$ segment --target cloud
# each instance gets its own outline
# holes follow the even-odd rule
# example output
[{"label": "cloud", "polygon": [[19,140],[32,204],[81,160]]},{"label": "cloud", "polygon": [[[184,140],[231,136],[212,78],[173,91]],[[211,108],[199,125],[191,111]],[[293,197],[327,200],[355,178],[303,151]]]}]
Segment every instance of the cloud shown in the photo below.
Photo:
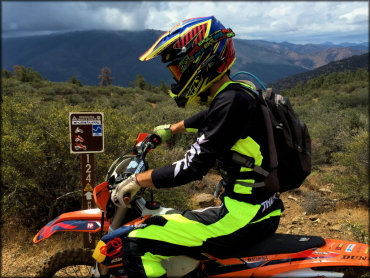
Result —
[{"label": "cloud", "polygon": [[2,19],[3,37],[12,33],[27,32],[47,32],[100,29],[107,30],[130,30],[153,29],[167,31],[183,19],[195,17],[213,15],[221,21],[226,27],[230,27],[236,32],[237,38],[250,39],[259,39],[281,41],[288,40],[292,42],[306,38],[307,43],[312,38],[320,38],[327,37],[325,41],[335,37],[345,37],[346,34],[354,40],[353,34],[359,34],[357,40],[361,37],[367,41],[368,33],[368,2],[342,1],[338,2],[304,1],[291,2],[267,1],[234,1],[147,1],[83,2],[7,2],[3,2]]},{"label": "cloud", "polygon": [[362,8],[358,8],[354,10],[339,17],[341,19],[343,19],[347,22],[345,23],[354,24],[360,24],[365,23],[368,19],[368,11],[365,11],[367,10]]},{"label": "cloud", "polygon": [[4,32],[13,31],[45,31],[49,30],[56,31],[84,30],[99,29],[107,29],[120,30],[124,29],[137,30],[146,28],[143,23],[149,9],[141,9],[142,3],[128,2],[107,2],[103,3],[99,2],[3,2],[3,25],[2,27]]}]

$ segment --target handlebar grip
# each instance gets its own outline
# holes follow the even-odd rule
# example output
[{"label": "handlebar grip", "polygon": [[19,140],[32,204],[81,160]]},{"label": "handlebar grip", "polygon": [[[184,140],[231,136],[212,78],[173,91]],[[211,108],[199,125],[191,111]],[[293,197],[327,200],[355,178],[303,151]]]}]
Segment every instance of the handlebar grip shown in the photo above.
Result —
[{"label": "handlebar grip", "polygon": [[162,141],[160,136],[156,134],[150,134],[150,136],[149,134],[145,140],[149,143],[151,150],[152,149],[156,148],[160,143],[161,145],[161,141]]}]

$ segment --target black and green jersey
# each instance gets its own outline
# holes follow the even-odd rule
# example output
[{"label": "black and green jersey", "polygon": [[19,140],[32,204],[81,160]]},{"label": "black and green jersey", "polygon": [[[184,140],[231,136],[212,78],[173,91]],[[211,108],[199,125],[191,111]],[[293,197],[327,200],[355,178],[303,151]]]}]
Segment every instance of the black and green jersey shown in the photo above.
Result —
[{"label": "black and green jersey", "polygon": [[264,176],[246,167],[240,167],[236,169],[230,159],[234,152],[253,158],[255,165],[269,171],[267,137],[263,115],[257,102],[241,88],[241,83],[229,82],[223,85],[213,99],[209,108],[185,120],[185,128],[198,130],[198,136],[197,140],[186,153],[183,159],[154,171],[152,177],[154,185],[158,188],[178,186],[201,178],[218,162],[221,171],[233,172],[235,182],[226,185],[226,195],[235,199],[255,204],[260,203],[269,198],[271,194],[263,187],[252,187],[251,185],[263,182]]}]

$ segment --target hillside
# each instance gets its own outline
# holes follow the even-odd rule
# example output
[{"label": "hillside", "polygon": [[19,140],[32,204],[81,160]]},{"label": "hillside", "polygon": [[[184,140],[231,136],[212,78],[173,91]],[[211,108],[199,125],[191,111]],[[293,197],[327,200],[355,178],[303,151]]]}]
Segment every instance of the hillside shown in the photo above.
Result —
[{"label": "hillside", "polygon": [[326,65],[307,72],[287,77],[269,84],[268,87],[273,87],[277,91],[287,90],[293,88],[299,83],[305,84],[309,80],[320,76],[321,75],[327,75],[331,73],[338,72],[349,71],[353,72],[360,68],[367,70],[369,69],[369,53],[359,55],[355,55],[349,58],[344,59],[337,61],[331,62]]},{"label": "hillside", "polygon": [[[110,68],[114,78],[113,85],[128,86],[140,73],[151,84],[159,85],[163,79],[169,85],[172,81],[171,75],[158,58],[144,63],[139,61],[138,57],[147,50],[162,32],[154,30],[145,30],[143,31],[83,31],[43,36],[16,38],[7,38],[2,40],[2,67],[9,70],[16,64],[32,68],[39,72],[49,80],[59,82],[68,81],[72,75],[86,85],[98,85],[97,77],[100,73],[100,69],[106,66]],[[316,45],[312,44],[298,45],[287,43],[275,43],[263,41],[242,40],[235,38],[235,46],[237,53],[237,59],[233,71],[247,70],[259,76],[264,82],[268,83],[318,67],[330,62],[366,52],[366,47],[361,45],[344,47],[329,45]]]},{"label": "hillside", "polygon": [[134,81],[137,74],[144,72],[146,73],[146,77],[150,82],[159,84],[163,80],[169,81],[171,74],[164,69],[159,60],[156,59],[145,64],[141,62],[137,59],[146,49],[150,47],[150,43],[156,40],[160,34],[158,31],[148,30],[139,32],[113,32],[97,31],[75,32],[55,35],[30,37],[9,39],[4,39],[2,53],[3,68],[10,69],[16,64],[31,67],[39,72],[50,80],[60,82],[69,80],[71,76],[74,76],[84,84],[89,85],[97,85],[101,68],[107,66],[111,69],[114,80],[114,84],[128,86],[130,81]]}]

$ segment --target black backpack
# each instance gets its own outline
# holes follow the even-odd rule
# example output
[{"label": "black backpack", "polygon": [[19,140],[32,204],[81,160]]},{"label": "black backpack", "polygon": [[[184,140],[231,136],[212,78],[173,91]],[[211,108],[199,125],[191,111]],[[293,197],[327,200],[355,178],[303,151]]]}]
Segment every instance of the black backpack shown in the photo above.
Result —
[{"label": "black backpack", "polygon": [[305,179],[311,173],[311,141],[306,124],[299,120],[293,109],[289,99],[273,92],[271,88],[264,90],[255,91],[245,86],[241,87],[260,103],[266,125],[269,145],[270,166],[273,171],[266,177],[265,182],[267,188],[272,183],[270,191],[276,191],[283,192],[294,189],[299,188]]}]

